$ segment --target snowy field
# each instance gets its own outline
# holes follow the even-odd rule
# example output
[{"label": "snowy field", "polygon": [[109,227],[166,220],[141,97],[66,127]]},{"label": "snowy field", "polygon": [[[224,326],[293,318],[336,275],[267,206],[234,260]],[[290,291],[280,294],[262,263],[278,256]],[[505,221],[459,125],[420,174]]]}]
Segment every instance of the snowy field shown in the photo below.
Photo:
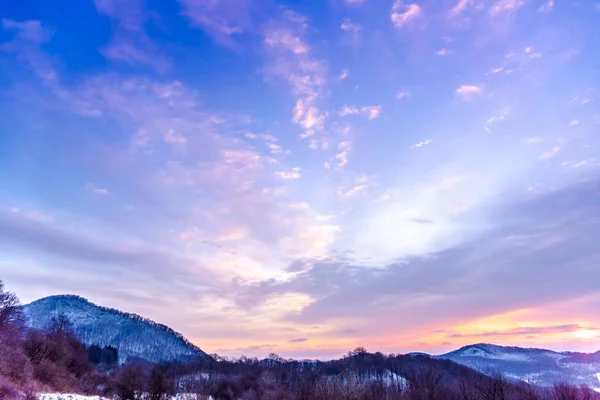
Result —
[{"label": "snowy field", "polygon": [[73,394],[67,394],[50,393],[46,394],[42,394],[39,396],[39,400],[110,400],[105,398],[97,396],[88,396]]},{"label": "snowy field", "polygon": [[[89,396],[72,394],[47,393],[39,395],[39,400],[111,400],[113,399],[97,396]],[[194,394],[189,394],[183,393],[171,398],[171,400],[213,400],[212,396],[206,397]]]}]

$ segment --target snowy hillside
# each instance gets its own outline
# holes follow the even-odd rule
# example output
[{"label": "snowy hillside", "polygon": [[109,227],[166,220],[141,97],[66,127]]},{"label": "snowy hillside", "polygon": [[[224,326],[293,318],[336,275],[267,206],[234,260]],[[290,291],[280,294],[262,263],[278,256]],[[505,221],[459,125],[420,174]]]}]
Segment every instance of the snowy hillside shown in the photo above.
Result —
[{"label": "snowy hillside", "polygon": [[53,317],[63,312],[73,324],[76,334],[83,343],[87,345],[97,344],[102,347],[109,345],[118,348],[120,361],[123,362],[130,357],[142,358],[154,362],[188,359],[194,357],[207,357],[206,353],[186,340],[182,335],[165,326],[136,315],[98,306],[81,297],[69,295],[47,297],[23,306],[28,326],[35,328],[45,328]]},{"label": "snowy hillside", "polygon": [[585,384],[596,390],[600,390],[600,352],[592,354],[565,352],[555,352],[550,350],[500,346],[489,344],[477,344],[467,346],[455,351],[437,357],[451,360],[475,369],[485,373],[499,372],[509,378],[518,379],[545,386],[564,381],[579,385]]}]

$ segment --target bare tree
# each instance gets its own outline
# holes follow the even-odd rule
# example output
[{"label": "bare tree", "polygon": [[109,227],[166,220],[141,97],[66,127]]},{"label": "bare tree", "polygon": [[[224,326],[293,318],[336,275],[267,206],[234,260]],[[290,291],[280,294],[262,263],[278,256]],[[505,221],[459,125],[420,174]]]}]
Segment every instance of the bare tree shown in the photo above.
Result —
[{"label": "bare tree", "polygon": [[173,383],[158,366],[154,366],[149,375],[148,380],[147,387],[147,391],[150,397],[150,400],[162,400],[167,398],[171,394],[173,394],[174,390]]},{"label": "bare tree", "polygon": [[558,383],[553,386],[553,400],[580,400],[580,393],[578,387],[575,386],[568,383],[562,382],[564,383]]},{"label": "bare tree", "polygon": [[459,390],[461,395],[461,399],[464,400],[477,400],[479,397],[478,392],[475,388],[472,381],[464,378],[460,380],[459,385]]},{"label": "bare tree", "polygon": [[[21,336],[24,320],[19,301],[16,295],[10,292],[6,291],[2,280],[0,280],[0,381],[4,382],[2,385],[9,393],[12,386],[18,383],[23,383],[27,381],[31,374],[31,368],[21,345]],[[8,394],[5,398],[11,398]]]},{"label": "bare tree", "polygon": [[442,385],[442,380],[443,376],[442,372],[431,366],[425,365],[421,365],[417,370],[409,379],[409,387],[410,385],[409,394],[412,399],[432,400],[441,399],[440,393]]},{"label": "bare tree", "polygon": [[123,367],[116,378],[115,389],[117,396],[120,400],[138,400],[142,399],[144,386],[143,383],[143,373],[142,368],[138,365],[129,365]]},{"label": "bare tree", "polygon": [[6,291],[2,280],[0,278],[0,331],[6,328],[10,325],[22,325],[24,322],[24,315],[23,315],[20,302],[18,298],[14,293]]},{"label": "bare tree", "polygon": [[588,386],[583,384],[580,388],[581,394],[581,399],[584,400],[600,400],[600,393],[596,392]]},{"label": "bare tree", "polygon": [[505,400],[507,397],[507,393],[508,383],[501,373],[497,372],[492,372],[487,376],[482,376],[474,381],[474,387],[482,399],[487,400]]},{"label": "bare tree", "polygon": [[69,336],[74,336],[74,331],[72,322],[69,319],[64,313],[59,313],[59,314],[51,318],[50,322],[48,326],[47,331],[52,338],[58,339],[62,339]]}]

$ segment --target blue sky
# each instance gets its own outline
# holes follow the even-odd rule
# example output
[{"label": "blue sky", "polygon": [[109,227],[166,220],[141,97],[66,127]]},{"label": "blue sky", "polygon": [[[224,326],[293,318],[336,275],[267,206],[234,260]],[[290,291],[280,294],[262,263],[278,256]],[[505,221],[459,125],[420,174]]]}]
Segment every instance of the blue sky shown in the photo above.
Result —
[{"label": "blue sky", "polygon": [[150,1],[88,0],[77,2],[9,2],[0,6],[0,277],[26,301],[57,293],[78,293],[98,303],[141,314],[172,326],[211,353],[259,355],[275,352],[294,357],[334,357],[358,345],[379,351],[442,351],[478,341],[595,351],[599,335],[600,253],[593,239],[599,232],[599,80],[600,3],[596,1],[502,0],[434,0],[428,1],[340,0],[316,1],[188,0]]}]

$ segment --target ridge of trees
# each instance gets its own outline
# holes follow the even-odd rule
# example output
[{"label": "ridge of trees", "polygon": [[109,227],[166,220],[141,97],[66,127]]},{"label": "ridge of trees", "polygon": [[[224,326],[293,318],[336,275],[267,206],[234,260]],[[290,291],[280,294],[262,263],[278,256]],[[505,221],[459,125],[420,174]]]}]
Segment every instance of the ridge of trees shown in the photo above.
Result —
[{"label": "ridge of trees", "polygon": [[87,299],[81,296],[75,295],[57,295],[55,296],[51,296],[41,300],[41,301],[46,300],[62,298],[68,298],[83,302],[94,307],[99,311],[104,312],[122,317],[147,324],[152,327],[164,332],[172,336],[201,356],[208,356],[206,353],[180,333],[165,325],[154,321],[148,318],[132,313],[126,312],[112,308],[97,305],[91,302]]}]

